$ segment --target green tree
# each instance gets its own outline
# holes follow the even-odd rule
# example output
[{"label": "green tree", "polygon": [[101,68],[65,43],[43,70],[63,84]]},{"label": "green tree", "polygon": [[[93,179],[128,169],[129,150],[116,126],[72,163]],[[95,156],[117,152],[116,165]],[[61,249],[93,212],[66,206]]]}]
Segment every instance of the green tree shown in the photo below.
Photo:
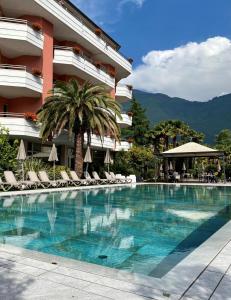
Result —
[{"label": "green tree", "polygon": [[82,176],[83,170],[83,157],[84,135],[86,132],[89,146],[91,141],[91,134],[96,131],[97,131],[102,141],[108,130],[118,141],[120,137],[120,129],[116,121],[116,117],[121,118],[121,112],[119,104],[110,97],[104,86],[94,85],[91,83],[87,82],[82,85],[79,84],[77,80],[72,79],[68,82],[58,81],[50,92],[50,96],[47,98],[45,103],[38,112],[38,117],[41,124],[41,128],[40,135],[43,140],[47,140],[51,135],[53,137],[60,134],[62,130],[67,129],[70,137],[74,132],[75,162],[75,169],[80,177]]},{"label": "green tree", "polygon": [[225,152],[227,156],[229,163],[231,162],[231,130],[227,129],[222,129],[216,137],[216,141],[215,139],[216,144],[216,148]]},{"label": "green tree", "polygon": [[134,144],[143,146],[147,144],[148,142],[149,122],[149,121],[145,113],[145,109],[143,109],[141,105],[137,100],[133,99],[131,103],[130,111],[132,112],[133,116],[133,120],[132,125],[130,128],[122,130],[122,135],[125,137],[132,137],[134,141]]},{"label": "green tree", "polygon": [[113,167],[114,169],[117,173],[121,173],[125,175],[135,174],[136,176],[140,176],[146,179],[148,176],[149,172],[147,171],[152,170],[153,170],[155,166],[155,157],[151,148],[150,147],[142,146],[136,146],[138,145],[134,146],[127,152],[122,151],[117,153],[115,158],[115,162]]},{"label": "green tree", "polygon": [[18,163],[16,159],[18,148],[18,142],[19,141],[15,140],[11,142],[9,138],[9,130],[4,127],[0,125],[0,154],[1,152],[0,161],[0,170],[1,172],[5,170],[16,170],[17,168]]}]

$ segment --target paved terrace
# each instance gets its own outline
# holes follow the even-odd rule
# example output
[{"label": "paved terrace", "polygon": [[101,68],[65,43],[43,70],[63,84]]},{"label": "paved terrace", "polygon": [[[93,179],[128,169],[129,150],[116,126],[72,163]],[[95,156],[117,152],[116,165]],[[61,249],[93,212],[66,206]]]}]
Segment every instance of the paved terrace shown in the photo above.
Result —
[{"label": "paved terrace", "polygon": [[231,222],[229,222],[175,267],[161,279],[136,274],[132,274],[122,271],[108,268],[96,265],[37,252],[16,247],[10,245],[0,244],[0,299],[9,300],[34,299],[55,299],[106,300],[106,299],[123,300],[144,300],[153,299],[160,300],[164,299],[199,300],[207,299],[216,300],[226,300],[231,299]]}]

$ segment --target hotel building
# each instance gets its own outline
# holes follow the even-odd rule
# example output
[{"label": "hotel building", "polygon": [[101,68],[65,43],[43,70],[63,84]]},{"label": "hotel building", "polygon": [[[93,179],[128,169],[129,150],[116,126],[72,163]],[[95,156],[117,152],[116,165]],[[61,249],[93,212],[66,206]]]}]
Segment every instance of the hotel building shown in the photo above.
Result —
[{"label": "hotel building", "polygon": [[[120,103],[132,100],[132,87],[120,84],[121,80],[129,75],[132,69],[131,61],[119,53],[120,46],[108,35],[68,0],[0,0],[0,124],[9,129],[10,137],[25,140],[28,155],[40,157],[46,157],[51,144],[42,145],[39,136],[39,126],[34,122],[32,117],[44,102],[55,81],[60,80],[66,81],[74,77],[81,83],[87,80],[97,84],[105,84],[110,94]],[[105,136],[103,144],[97,135],[92,135],[92,148],[100,152],[110,149],[112,151],[128,150],[131,145],[127,142],[116,143],[113,137]],[[73,144],[69,142],[67,137],[64,133],[54,140],[58,148],[61,163],[71,166],[71,158],[73,154]],[[117,120],[121,127],[131,126],[133,118],[124,112],[121,120]]]}]

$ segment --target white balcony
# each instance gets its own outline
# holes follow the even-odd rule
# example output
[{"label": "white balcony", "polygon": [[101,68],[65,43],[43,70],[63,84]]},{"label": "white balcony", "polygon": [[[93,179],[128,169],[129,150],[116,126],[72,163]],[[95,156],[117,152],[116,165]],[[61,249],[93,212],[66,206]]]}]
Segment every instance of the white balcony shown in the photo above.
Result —
[{"label": "white balcony", "polygon": [[[120,143],[115,141],[115,139],[110,137],[104,137],[103,141],[101,141],[100,137],[94,134],[92,134],[91,139],[91,146],[92,148],[97,150],[104,149],[109,149],[113,151],[127,151],[131,148],[132,144],[128,143],[129,142],[121,141]],[[86,146],[87,144],[87,134],[85,134],[84,138],[84,142]]]},{"label": "white balcony", "polygon": [[35,15],[35,14],[48,20],[54,25],[54,33],[55,39],[62,41],[67,39],[71,41],[75,41],[91,52],[96,58],[114,66],[116,68],[117,80],[127,77],[131,73],[132,69],[131,63],[122,55],[117,50],[112,48],[107,41],[107,38],[103,34],[101,38],[95,34],[93,26],[88,23],[91,23],[81,16],[82,15],[77,16],[77,12],[71,11],[67,6],[63,7],[58,0],[26,0],[20,1],[20,5],[18,4],[19,0],[1,0],[1,5],[4,9],[4,13],[9,16],[16,18],[23,14],[31,15]]},{"label": "white balcony", "polygon": [[0,65],[0,96],[7,98],[31,97],[38,97],[42,94],[43,81],[41,77],[35,76],[28,72],[25,66],[13,65]]},{"label": "white balcony", "polygon": [[128,127],[132,126],[132,116],[127,115],[129,114],[123,113],[121,115],[122,119],[118,118],[118,117],[116,118],[117,122],[120,126],[122,128]]},{"label": "white balcony", "polygon": [[133,95],[132,88],[131,86],[126,85],[118,84],[116,88],[116,100],[121,103],[122,103],[132,100]]},{"label": "white balcony", "polygon": [[83,57],[74,53],[72,48],[66,47],[59,47],[55,48],[54,55],[54,72],[58,74],[63,75],[67,74],[68,75],[77,76],[85,80],[92,81],[90,82],[96,83],[105,84],[111,88],[115,88],[115,78],[112,77],[103,70],[96,67],[90,60]]},{"label": "white balcony", "polygon": [[43,48],[43,44],[44,38],[43,34],[39,31],[34,30],[29,22],[25,20],[0,17],[0,45],[1,53],[9,58],[11,58],[22,55],[32,55],[36,56],[40,55]]},{"label": "white balcony", "polygon": [[11,113],[13,114],[7,113],[8,114],[0,113],[0,124],[9,130],[9,132],[10,136],[18,138],[26,138],[24,137],[31,138],[39,138],[39,127],[34,123],[25,119],[23,114]]},{"label": "white balcony", "polygon": [[115,152],[116,150],[116,152],[123,151],[129,151],[132,147],[132,143],[130,143],[126,141],[121,141],[121,142],[116,144]]}]

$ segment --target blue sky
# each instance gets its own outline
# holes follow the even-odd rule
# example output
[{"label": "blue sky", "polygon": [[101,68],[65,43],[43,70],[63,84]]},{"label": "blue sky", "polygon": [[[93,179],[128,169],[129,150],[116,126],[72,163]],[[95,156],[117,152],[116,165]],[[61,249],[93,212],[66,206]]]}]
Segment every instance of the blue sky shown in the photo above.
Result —
[{"label": "blue sky", "polygon": [[[231,59],[231,0],[72,0],[81,9],[110,34],[122,45],[122,52],[127,56],[134,58],[134,71],[130,79],[132,84],[139,89],[154,92],[161,92],[170,94],[170,96],[179,96],[184,97],[190,100],[197,100],[204,101],[216,96],[230,92],[229,86],[231,81],[231,74],[225,73],[229,80],[225,86],[221,79],[216,89],[212,89],[211,93],[205,92],[213,83],[217,79],[215,75],[228,64],[229,58],[226,52],[230,51],[230,61]],[[206,72],[197,74],[193,73],[192,76],[200,76],[206,79],[206,88],[202,91],[197,82],[191,82],[188,93],[185,91],[180,91],[180,85],[184,84],[183,79],[185,72],[189,76],[190,70],[185,70],[187,60],[189,66],[196,62],[201,70],[206,68]],[[169,70],[170,76],[169,80],[175,79],[179,88],[175,88],[162,82],[158,82],[158,73],[152,76],[154,69],[158,69],[160,76],[166,77],[166,66]],[[173,76],[176,69],[173,64],[174,60],[178,67],[180,56],[182,56],[182,77],[180,81],[181,69]],[[218,60],[222,60],[219,66],[214,62]],[[208,73],[212,73],[213,77],[208,79]],[[211,49],[215,49],[211,58]],[[145,70],[145,81],[142,80]],[[192,91],[196,89],[200,90],[196,93]],[[194,48],[193,54],[190,44]],[[160,62],[165,66],[160,67]],[[215,66],[211,70],[211,65]],[[196,66],[193,67],[195,73]],[[169,60],[172,62],[170,67]],[[197,52],[196,58],[194,53]],[[184,50],[182,54],[182,47]]]}]

